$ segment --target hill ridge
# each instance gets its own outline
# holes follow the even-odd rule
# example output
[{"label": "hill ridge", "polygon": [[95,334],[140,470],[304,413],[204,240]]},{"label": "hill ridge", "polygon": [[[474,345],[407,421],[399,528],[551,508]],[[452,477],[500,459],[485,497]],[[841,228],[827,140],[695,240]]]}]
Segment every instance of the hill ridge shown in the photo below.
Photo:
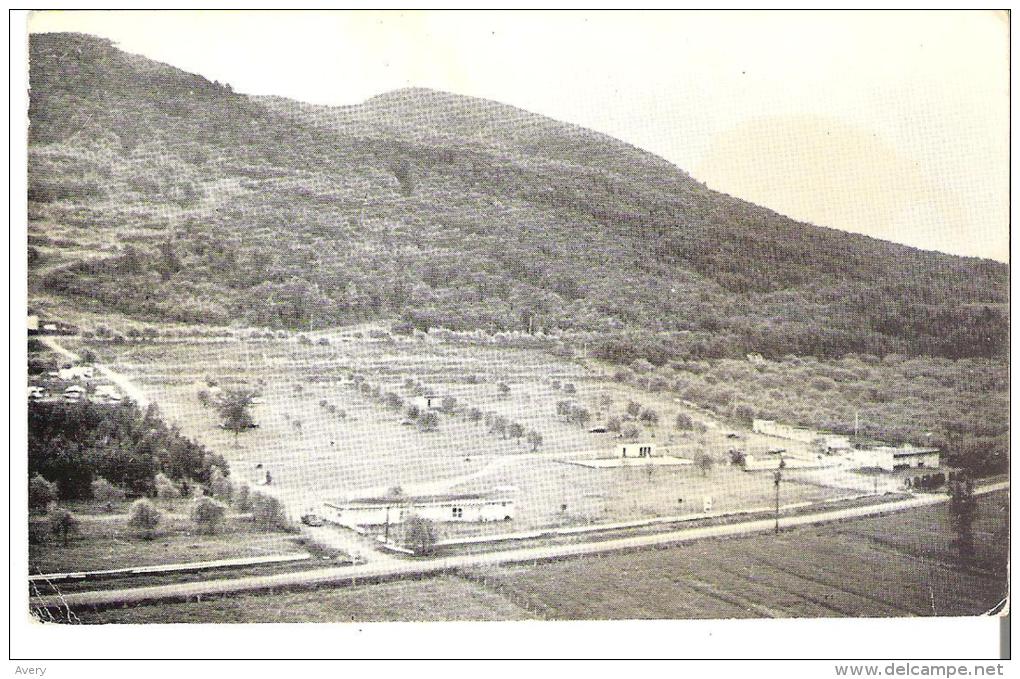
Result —
[{"label": "hill ridge", "polygon": [[[117,49],[111,42],[80,35],[31,35],[30,282],[33,295],[146,319],[304,327],[384,319],[411,327],[599,333],[606,356],[680,357],[805,354],[898,353],[958,357],[1006,354],[1008,266],[945,255],[799,222],[708,188],[663,159],[612,137],[497,102],[433,90],[396,90],[348,107],[333,108],[234,93],[229,86]],[[438,97],[444,105],[419,119],[407,112]]]}]

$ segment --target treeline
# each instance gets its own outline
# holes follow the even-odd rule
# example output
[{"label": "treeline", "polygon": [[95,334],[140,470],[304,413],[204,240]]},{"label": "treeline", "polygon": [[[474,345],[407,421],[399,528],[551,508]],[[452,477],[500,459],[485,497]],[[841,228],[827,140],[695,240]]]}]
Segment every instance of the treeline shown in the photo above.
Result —
[{"label": "treeline", "polygon": [[673,392],[677,397],[705,407],[724,419],[737,420],[748,426],[755,417],[851,435],[857,431],[863,439],[937,447],[943,452],[943,460],[978,477],[1009,470],[1009,368],[996,361],[981,359],[956,360],[864,355],[824,361],[809,357],[788,357],[775,361],[754,362],[733,359],[672,361],[659,367],[640,359],[615,372],[614,379],[650,391]]},{"label": "treeline", "polygon": [[208,485],[218,472],[220,477],[229,475],[229,467],[224,459],[184,436],[174,427],[168,426],[160,416],[157,408],[150,406],[144,411],[131,401],[113,406],[82,401],[77,403],[45,402],[30,402],[28,412],[28,455],[30,476],[38,475],[56,484],[60,500],[91,499],[94,479],[101,478],[133,495],[154,496],[157,492],[157,477],[162,476],[178,483]]}]

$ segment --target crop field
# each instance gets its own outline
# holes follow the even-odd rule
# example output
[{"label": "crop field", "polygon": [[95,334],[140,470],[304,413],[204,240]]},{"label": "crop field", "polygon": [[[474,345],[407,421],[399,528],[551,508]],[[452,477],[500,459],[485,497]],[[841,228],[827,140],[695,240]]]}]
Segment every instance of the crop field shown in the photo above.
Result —
[{"label": "crop field", "polygon": [[533,619],[534,615],[494,593],[456,576],[443,576],[434,578],[365,585],[359,587],[272,594],[253,594],[193,603],[166,603],[161,605],[78,613],[79,620],[88,624],[121,623],[304,623],[313,622],[334,623],[351,622],[478,621],[505,621]]},{"label": "crop field", "polygon": [[781,533],[726,540],[703,541],[667,549],[615,554],[544,564],[487,569],[469,574],[471,580],[503,593],[518,604],[553,619],[687,618],[978,615],[991,610],[1006,596],[1008,584],[1006,561],[1008,554],[1006,494],[998,493],[981,499],[975,527],[975,554],[963,561],[953,545],[947,505]]},{"label": "crop field", "polygon": [[[735,445],[752,452],[775,444],[743,430],[738,441],[725,436],[738,430],[662,394],[652,394],[616,382],[599,367],[534,350],[445,343],[428,338],[367,338],[358,330],[300,341],[296,338],[117,345],[90,343],[100,360],[128,377],[184,432],[229,459],[233,480],[257,483],[267,469],[273,478],[270,490],[285,502],[292,516],[319,508],[323,500],[382,493],[396,485],[408,493],[489,490],[500,485],[516,488],[515,530],[700,513],[707,497],[718,512],[763,507],[773,502],[771,475],[745,473],[729,466],[726,451]],[[686,467],[592,469],[565,463],[569,460],[613,456],[617,435],[587,431],[614,416],[627,421],[626,409],[631,400],[659,413],[658,423],[630,422],[640,429],[639,439],[656,443],[660,454],[690,458],[708,452],[716,461],[710,470]],[[222,388],[241,385],[258,388],[263,396],[253,412],[259,428],[236,436],[220,428],[215,409],[201,405],[197,394],[211,382]],[[426,432],[408,421],[404,413],[366,395],[352,380],[353,376],[409,404],[415,401],[415,384],[436,395],[456,399],[453,411],[440,411],[437,430]],[[831,499],[861,492],[851,484],[828,484],[791,470],[783,490],[784,504]],[[504,417],[542,435],[541,446],[490,431],[484,421],[467,417],[472,408]],[[573,424],[557,413],[556,404],[566,399],[590,410],[588,425]],[[705,426],[701,433],[677,431],[672,424],[681,410]],[[475,532],[478,526],[442,526],[443,534]]]}]

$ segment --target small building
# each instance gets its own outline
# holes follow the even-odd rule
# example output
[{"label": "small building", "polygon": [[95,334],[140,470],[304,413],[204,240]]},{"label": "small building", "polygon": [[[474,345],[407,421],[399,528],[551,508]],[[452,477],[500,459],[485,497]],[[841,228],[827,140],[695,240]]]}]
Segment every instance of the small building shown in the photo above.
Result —
[{"label": "small building", "polygon": [[29,334],[38,334],[40,326],[39,319],[38,315],[27,315],[27,329]]},{"label": "small building", "polygon": [[626,458],[645,458],[655,456],[655,443],[640,442],[638,443],[627,443],[619,444],[616,449],[617,457]]},{"label": "small building", "polygon": [[86,394],[86,390],[82,387],[75,385],[73,385],[64,390],[63,395],[65,400],[71,402],[79,401],[85,398]]},{"label": "small building", "polygon": [[36,401],[41,400],[47,397],[48,393],[44,387],[38,386],[29,386],[27,396],[29,401]]},{"label": "small building", "polygon": [[821,448],[827,452],[832,453],[845,452],[850,450],[852,446],[849,437],[845,436],[830,434],[821,434],[817,442]]},{"label": "small building", "polygon": [[886,446],[880,446],[851,451],[850,455],[854,465],[860,468],[869,468],[887,471],[910,468],[938,468],[940,464],[940,454],[938,449],[915,447],[908,444],[900,447]]},{"label": "small building", "polygon": [[360,498],[344,501],[324,502],[324,518],[336,524],[347,526],[358,526],[400,524],[413,515],[438,522],[477,522],[510,521],[514,518],[514,499],[508,491],[498,489],[492,492],[426,495],[416,496],[385,496]]},{"label": "small building", "polygon": [[811,429],[784,424],[772,420],[758,419],[754,419],[752,425],[753,431],[760,434],[795,440],[805,443],[813,443],[818,436],[818,432]]},{"label": "small building", "polygon": [[438,409],[441,405],[442,397],[435,394],[426,394],[420,396],[414,397],[413,402],[419,409],[423,410]]}]

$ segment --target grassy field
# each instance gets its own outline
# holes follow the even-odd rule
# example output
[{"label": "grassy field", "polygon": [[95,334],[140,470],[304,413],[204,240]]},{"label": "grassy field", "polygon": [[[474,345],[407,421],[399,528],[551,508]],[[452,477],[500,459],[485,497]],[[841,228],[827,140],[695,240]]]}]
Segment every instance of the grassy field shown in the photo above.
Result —
[{"label": "grassy field", "polygon": [[[259,532],[248,519],[233,517],[213,535],[197,532],[188,517],[175,514],[165,516],[163,523],[154,533],[152,539],[148,539],[129,526],[123,516],[96,516],[78,515],[81,531],[71,538],[66,547],[58,536],[51,535],[45,518],[32,518],[29,522],[29,573],[71,572],[249,557],[305,551],[296,541],[297,537],[289,534]],[[183,508],[186,502],[177,503]]]},{"label": "grassy field", "polygon": [[[736,445],[752,453],[774,443],[743,430],[739,441],[725,437],[736,428],[663,393],[651,393],[613,381],[607,372],[581,361],[561,359],[540,351],[412,338],[371,339],[364,329],[315,336],[307,344],[291,339],[167,344],[93,345],[102,360],[133,379],[181,430],[229,459],[233,479],[254,483],[259,477],[258,464],[271,471],[274,483],[268,490],[282,497],[293,516],[319,507],[322,500],[379,493],[396,484],[409,493],[481,490],[510,485],[518,490],[513,530],[635,519],[700,511],[705,498],[712,498],[714,508],[721,511],[758,507],[771,503],[771,480],[764,475],[746,474],[728,466],[727,450]],[[660,453],[691,458],[706,451],[717,460],[708,475],[692,467],[680,468],[594,470],[564,463],[573,459],[612,456],[618,439],[613,434],[590,434],[588,430],[614,416],[623,417],[631,400],[659,413],[659,423],[640,425],[640,440],[658,443]],[[406,416],[364,395],[349,381],[353,373],[410,403],[414,395],[406,380],[427,385],[433,393],[457,399],[458,412],[441,414],[437,431],[425,432],[403,422]],[[236,437],[220,429],[215,411],[200,404],[198,394],[210,378],[224,388],[239,384],[260,387],[263,402],[254,409],[260,428]],[[506,417],[542,434],[543,444],[534,452],[526,443],[490,433],[483,422],[470,422],[464,411],[474,407]],[[782,501],[789,503],[842,497],[857,491],[842,484],[797,483],[792,471]],[[556,413],[556,402],[567,399],[591,411],[588,427],[570,423]],[[681,410],[705,426],[701,433],[677,431],[672,424]],[[475,532],[477,527],[442,527],[445,533]],[[500,394],[499,383],[508,385],[509,393]]]}]

